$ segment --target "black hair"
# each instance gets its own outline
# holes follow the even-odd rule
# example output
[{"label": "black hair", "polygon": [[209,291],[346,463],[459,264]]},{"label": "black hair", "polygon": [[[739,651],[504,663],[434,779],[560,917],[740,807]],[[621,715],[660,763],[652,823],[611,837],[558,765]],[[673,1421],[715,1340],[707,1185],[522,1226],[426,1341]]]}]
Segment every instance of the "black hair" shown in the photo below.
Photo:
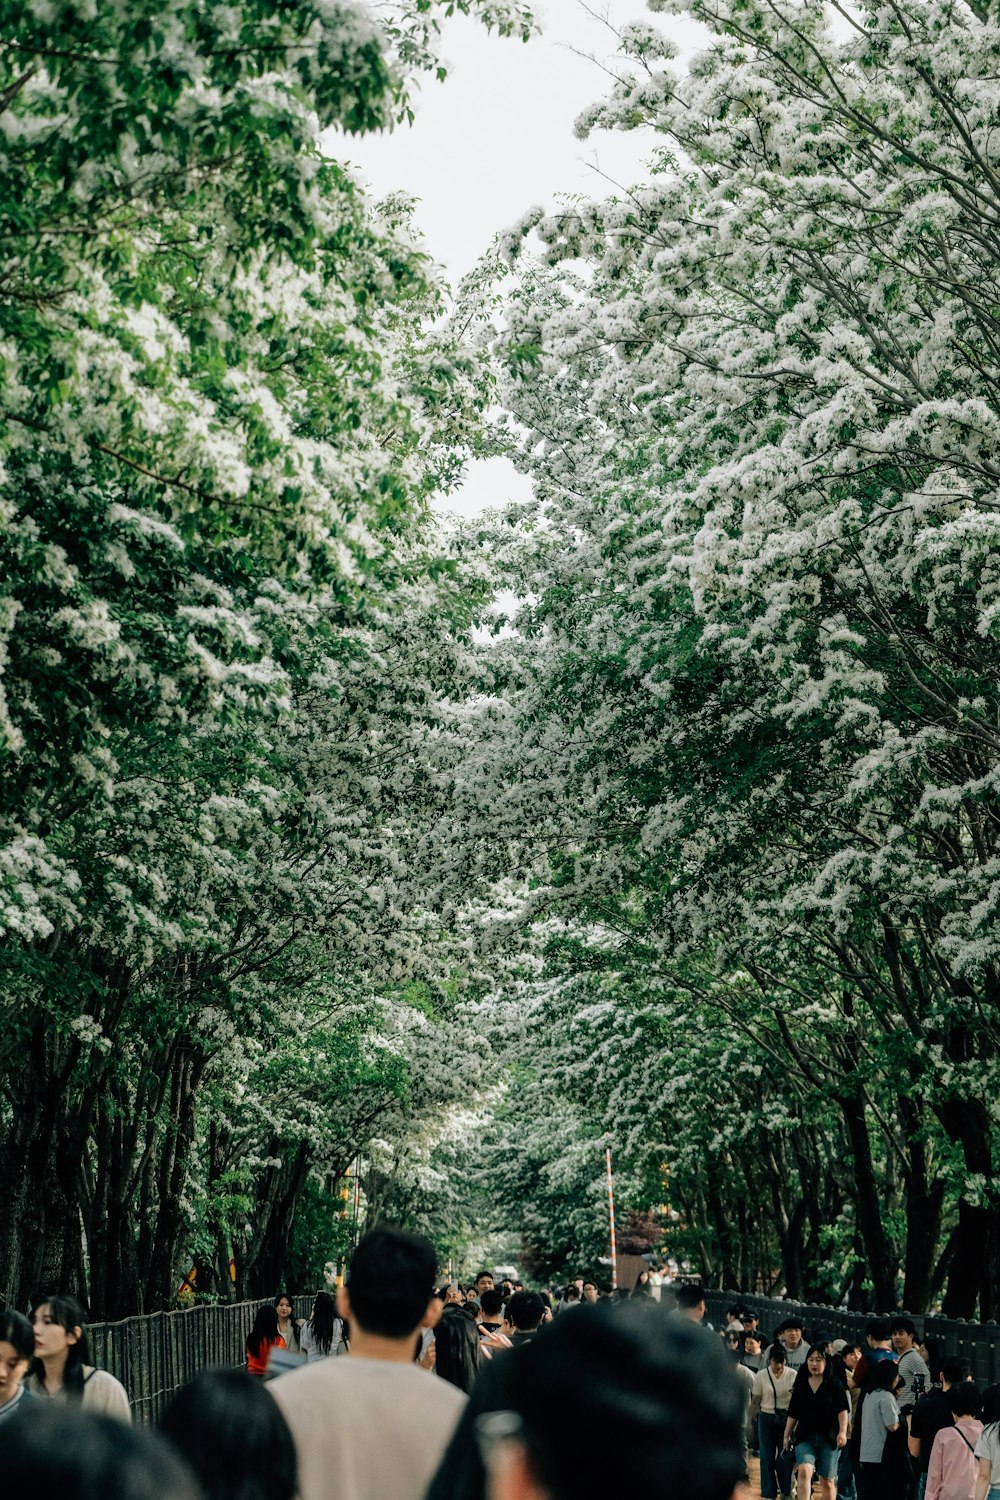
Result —
[{"label": "black hair", "polygon": [[787,1353],[782,1344],[774,1339],[768,1349],[768,1362],[773,1361],[777,1363],[787,1363]]},{"label": "black hair", "polygon": [[699,1306],[705,1299],[705,1292],[701,1284],[685,1284],[676,1289],[676,1300],[678,1308],[690,1310]]},{"label": "black hair", "polygon": [[502,1294],[498,1289],[483,1291],[480,1301],[481,1310],[484,1318],[488,1318],[492,1321],[503,1309],[503,1299]]},{"label": "black hair", "polygon": [[253,1325],[247,1337],[245,1346],[248,1353],[256,1359],[260,1356],[261,1346],[264,1342],[271,1343],[278,1338],[279,1334],[277,1313],[273,1305],[269,1304],[258,1309]]},{"label": "black hair", "polygon": [[260,1382],[240,1369],[211,1369],[203,1371],[175,1395],[160,1420],[160,1431],[193,1470],[204,1491],[205,1500],[293,1500],[297,1485],[296,1454],[291,1434],[281,1409]]},{"label": "black hair", "polygon": [[993,1384],[985,1389],[982,1395],[982,1419],[985,1425],[993,1425],[1000,1421],[1000,1384]]},{"label": "black hair", "polygon": [[[82,1399],[84,1380],[84,1368],[90,1361],[86,1333],[85,1315],[81,1306],[72,1296],[58,1294],[40,1297],[34,1309],[36,1319],[43,1307],[47,1307],[50,1318],[68,1334],[79,1328],[79,1337],[69,1346],[63,1377],[63,1388],[70,1397]],[[44,1381],[44,1364],[36,1355],[29,1368],[28,1375]]]},{"label": "black hair", "polygon": [[908,1334],[915,1340],[917,1336],[917,1326],[913,1319],[906,1315],[896,1315],[891,1318],[889,1323],[890,1333],[901,1331]]},{"label": "black hair", "polygon": [[[657,1303],[639,1299],[623,1305],[603,1303],[550,1323],[534,1338],[503,1358],[513,1362],[508,1396],[521,1420],[529,1459],[538,1479],[554,1500],[577,1500],[580,1495],[623,1493],[662,1494],[664,1474],[670,1474],[670,1490],[693,1500],[727,1500],[744,1475],[744,1395],[718,1342],[681,1320],[672,1319]],[[580,1443],[580,1431],[603,1434],[601,1444]]]},{"label": "black hair", "polygon": [[967,1416],[978,1418],[982,1412],[983,1400],[982,1395],[976,1385],[967,1381],[960,1381],[949,1389],[945,1398],[954,1417]]},{"label": "black hair", "polygon": [[397,1338],[409,1336],[421,1324],[433,1291],[436,1266],[436,1253],[431,1243],[422,1236],[389,1226],[381,1226],[365,1234],[358,1243],[349,1265],[347,1283],[353,1318],[361,1328],[378,1336]]},{"label": "black hair", "polygon": [[808,1368],[808,1360],[811,1355],[818,1354],[824,1361],[824,1367],[821,1379],[823,1383],[835,1379],[834,1371],[831,1365],[831,1357],[822,1345],[812,1344],[807,1351],[806,1360],[798,1370],[793,1388],[793,1397],[806,1386],[810,1378],[810,1372]]},{"label": "black hair", "polygon": [[940,1370],[935,1372],[932,1366],[932,1380],[938,1372],[951,1386],[967,1380],[971,1372],[971,1367],[969,1361],[957,1356],[950,1356],[940,1361]]},{"label": "black hair", "polygon": [[872,1390],[884,1389],[891,1391],[899,1378],[898,1369],[896,1361],[887,1359],[875,1362],[869,1369],[865,1384],[867,1389]]},{"label": "black hair", "polygon": [[29,1419],[16,1417],[0,1425],[0,1471],[4,1476],[5,1492],[14,1495],[31,1494],[59,1496],[59,1500],[203,1500],[191,1474],[168,1444],[148,1429],[129,1426],[111,1417],[67,1407],[50,1407],[40,1401],[34,1403]]},{"label": "black hair", "polygon": [[891,1331],[890,1319],[883,1317],[875,1317],[867,1321],[864,1332],[876,1342],[884,1342],[889,1338]]},{"label": "black hair", "polygon": [[570,1283],[566,1288],[562,1299],[567,1302],[579,1301],[581,1296],[580,1289],[574,1283]]},{"label": "black hair", "polygon": [[309,1324],[315,1346],[324,1355],[329,1355],[333,1342],[336,1320],[336,1307],[334,1298],[328,1291],[318,1291],[315,1297]]},{"label": "black hair", "polygon": [[273,1305],[276,1311],[280,1302],[284,1300],[288,1302],[292,1310],[291,1315],[292,1319],[295,1320],[294,1303],[293,1299],[286,1291],[280,1291],[273,1299]]},{"label": "black hair", "polygon": [[468,1394],[479,1372],[482,1358],[479,1335],[474,1321],[461,1309],[445,1310],[435,1327],[434,1334],[436,1348],[434,1369],[439,1376]]},{"label": "black hair", "polygon": [[10,1343],[21,1360],[30,1360],[34,1357],[34,1334],[31,1322],[22,1314],[12,1309],[0,1310],[0,1341]]},{"label": "black hair", "polygon": [[492,1282],[495,1279],[493,1273],[488,1270],[482,1270],[477,1272],[473,1283],[474,1284],[484,1277],[489,1277]]},{"label": "black hair", "polygon": [[520,1291],[511,1296],[506,1308],[506,1319],[519,1331],[532,1331],[539,1327],[544,1310],[544,1305],[538,1292]]},{"label": "black hair", "polygon": [[804,1330],[804,1324],[802,1318],[797,1315],[789,1315],[778,1326],[776,1331],[779,1335],[784,1332],[793,1329]]}]

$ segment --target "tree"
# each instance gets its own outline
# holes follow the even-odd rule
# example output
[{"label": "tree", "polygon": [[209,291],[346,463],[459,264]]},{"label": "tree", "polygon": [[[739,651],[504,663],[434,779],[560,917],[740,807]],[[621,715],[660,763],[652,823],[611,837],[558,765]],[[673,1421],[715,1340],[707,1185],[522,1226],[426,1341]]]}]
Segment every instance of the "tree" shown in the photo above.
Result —
[{"label": "tree", "polygon": [[[559,964],[639,977],[687,995],[703,1025],[725,1021],[776,1061],[814,1126],[813,1100],[834,1105],[840,1122],[826,1126],[818,1210],[833,1231],[844,1141],[853,1173],[852,1216],[880,1305],[892,1305],[901,1262],[907,1303],[922,1308],[947,1276],[946,1310],[992,1317],[1000,1243],[992,1114],[997,1054],[994,877],[997,646],[994,622],[996,439],[992,129],[991,32],[971,11],[932,3],[851,14],[847,41],[835,36],[819,4],[699,4],[690,8],[716,35],[684,79],[669,71],[670,43],[650,25],[626,28],[620,82],[580,125],[653,126],[668,143],[649,182],[619,199],[530,214],[500,247],[514,261],[533,230],[543,245],[507,297],[499,353],[508,423],[498,436],[534,478],[545,519],[480,528],[522,598],[516,638],[491,656],[495,700],[468,706],[469,805],[507,820],[492,847],[509,851],[509,932],[520,920],[571,946]],[[905,1223],[898,1238],[890,1211],[898,1191]]]}]

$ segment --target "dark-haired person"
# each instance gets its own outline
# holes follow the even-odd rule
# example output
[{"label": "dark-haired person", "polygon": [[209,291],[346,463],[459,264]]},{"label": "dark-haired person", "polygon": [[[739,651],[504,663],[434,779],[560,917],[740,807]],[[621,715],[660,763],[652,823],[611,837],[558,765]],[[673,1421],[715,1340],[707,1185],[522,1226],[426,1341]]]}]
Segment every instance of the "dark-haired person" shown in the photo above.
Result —
[{"label": "dark-haired person", "polygon": [[891,1360],[895,1364],[897,1357],[891,1345],[891,1324],[889,1318],[875,1317],[868,1320],[865,1329],[865,1348],[852,1377],[857,1387],[863,1392],[867,1389],[870,1373],[877,1363]]},{"label": "dark-haired person", "polygon": [[915,1322],[906,1315],[897,1315],[890,1319],[890,1341],[897,1360],[897,1365],[900,1381],[896,1391],[896,1399],[903,1417],[908,1418],[915,1404],[914,1377],[922,1377],[925,1390],[931,1383],[931,1373],[917,1346],[917,1331]]},{"label": "dark-haired person", "polygon": [[482,1293],[481,1304],[482,1316],[479,1325],[481,1336],[495,1335],[501,1331],[503,1320],[503,1301],[501,1293],[495,1290],[487,1290]]},{"label": "dark-haired person", "polygon": [[513,1294],[506,1308],[506,1321],[510,1329],[509,1337],[514,1347],[531,1339],[538,1331],[543,1319],[544,1307],[541,1296],[536,1292],[523,1291]]},{"label": "dark-haired person", "polygon": [[782,1451],[788,1406],[796,1379],[796,1372],[788,1368],[784,1347],[779,1343],[773,1343],[770,1349],[766,1366],[754,1377],[750,1402],[750,1420],[756,1420],[760,1463],[760,1487],[763,1500],[775,1500],[779,1494],[787,1495],[790,1488],[791,1463]]},{"label": "dark-haired person", "polygon": [[900,1413],[893,1392],[898,1376],[894,1360],[876,1361],[870,1372],[861,1409],[862,1415],[858,1474],[860,1500],[887,1500],[894,1486],[890,1482],[893,1466],[887,1461],[889,1457],[886,1451],[889,1435],[900,1431]]},{"label": "dark-haired person", "polygon": [[432,1300],[436,1267],[436,1252],[425,1238],[383,1225],[362,1237],[351,1258],[346,1285],[337,1291],[338,1313],[351,1323],[351,1346],[347,1357],[307,1365],[269,1383],[267,1389],[279,1405],[291,1429],[297,1450],[300,1500],[420,1500],[466,1403],[466,1396],[447,1380],[434,1378],[413,1361],[417,1337]]},{"label": "dark-haired person", "polygon": [[709,1330],[711,1326],[706,1323],[706,1301],[704,1288],[699,1284],[684,1284],[675,1289],[676,1306],[674,1312],[674,1316]]},{"label": "dark-haired person", "polygon": [[173,1446],[197,1476],[206,1500],[293,1500],[296,1489],[296,1465],[294,1444],[287,1423],[261,1383],[239,1369],[215,1369],[202,1372],[175,1394],[159,1423],[161,1435]]},{"label": "dark-haired person", "polygon": [[953,1385],[970,1381],[971,1371],[968,1362],[958,1357],[949,1357],[940,1361],[939,1369],[931,1368],[931,1373],[939,1383],[915,1404],[909,1423],[908,1444],[909,1453],[917,1469],[918,1477],[916,1500],[923,1500],[933,1443],[938,1432],[953,1425],[954,1417],[947,1397]]},{"label": "dark-haired person", "polygon": [[343,1322],[337,1315],[334,1297],[327,1291],[318,1291],[315,1297],[310,1318],[303,1324],[300,1335],[300,1352],[305,1355],[307,1363],[346,1353],[347,1349],[346,1331]]},{"label": "dark-haired person", "polygon": [[34,1357],[25,1380],[26,1386],[31,1395],[56,1402],[79,1402],[86,1411],[107,1415],[125,1423],[131,1423],[131,1412],[127,1393],[119,1381],[108,1372],[90,1366],[83,1310],[74,1298],[54,1294],[42,1300],[33,1313]]},{"label": "dark-haired person", "polygon": [[948,1397],[955,1425],[940,1430],[934,1438],[925,1491],[927,1500],[974,1500],[978,1467],[974,1451],[983,1431],[983,1423],[979,1419],[982,1408],[982,1398],[975,1384],[961,1381],[949,1390]]},{"label": "dark-haired person", "polygon": [[[788,1315],[778,1326],[775,1332],[775,1342],[780,1342],[785,1351],[788,1368],[798,1371],[805,1365],[809,1347],[803,1336],[804,1323],[799,1315]],[[765,1358],[769,1355],[770,1346],[764,1350]]]},{"label": "dark-haired person", "polygon": [[301,1321],[295,1318],[293,1304],[287,1293],[279,1292],[273,1303],[278,1319],[278,1330],[286,1348],[296,1354],[301,1353],[300,1340],[302,1325]]},{"label": "dark-haired person", "polygon": [[274,1347],[285,1348],[285,1342],[278,1329],[278,1313],[273,1305],[267,1305],[259,1309],[245,1343],[247,1361],[246,1370],[251,1375],[260,1379],[266,1376],[271,1352]]},{"label": "dark-haired person", "polygon": [[808,1351],[805,1366],[798,1372],[788,1407],[784,1439],[785,1449],[791,1447],[793,1439],[797,1467],[796,1482],[797,1500],[809,1500],[814,1472],[817,1478],[821,1500],[834,1500],[840,1450],[847,1445],[849,1405],[846,1389],[833,1375],[825,1349],[814,1344]]},{"label": "dark-haired person", "polygon": [[488,1290],[490,1291],[494,1290],[494,1277],[488,1270],[481,1270],[476,1276],[473,1285],[473,1289],[477,1298],[481,1302],[483,1293]]},{"label": "dark-haired person", "polygon": [[976,1500],[1000,1500],[1000,1385],[993,1384],[983,1392],[981,1419],[985,1425],[975,1448],[978,1470],[976,1489]]},{"label": "dark-haired person", "polygon": [[686,1500],[730,1500],[744,1473],[742,1396],[718,1342],[642,1298],[624,1304],[602,1303],[546,1325],[533,1340],[494,1360],[478,1382],[461,1423],[426,1497],[431,1500],[534,1500],[577,1500],[614,1495],[679,1496]]},{"label": "dark-haired person", "polygon": [[590,1278],[584,1278],[581,1290],[583,1304],[594,1305],[598,1300],[598,1287],[596,1282]]},{"label": "dark-haired person", "polygon": [[434,1369],[437,1376],[448,1381],[468,1395],[482,1367],[483,1357],[477,1325],[464,1309],[446,1307],[434,1330],[435,1354]]},{"label": "dark-haired person", "polygon": [[5,1421],[23,1406],[26,1396],[23,1381],[34,1353],[34,1335],[31,1322],[19,1312],[10,1309],[0,1312],[0,1422]]},{"label": "dark-haired person", "polygon": [[0,1468],[5,1496],[35,1496],[55,1500],[205,1500],[190,1472],[167,1443],[147,1429],[126,1427],[112,1417],[79,1408],[51,1409],[36,1401],[27,1415],[0,1425]]}]

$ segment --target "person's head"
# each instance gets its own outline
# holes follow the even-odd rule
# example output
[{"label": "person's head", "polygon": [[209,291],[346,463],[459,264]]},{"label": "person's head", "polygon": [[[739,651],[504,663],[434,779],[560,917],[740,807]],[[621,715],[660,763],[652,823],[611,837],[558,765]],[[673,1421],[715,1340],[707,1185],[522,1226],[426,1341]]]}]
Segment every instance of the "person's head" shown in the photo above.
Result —
[{"label": "person's head", "polygon": [[762,1347],[760,1339],[755,1331],[748,1330],[744,1332],[742,1343],[743,1351],[746,1355],[754,1357],[759,1355],[762,1351]]},{"label": "person's head", "polygon": [[806,1357],[805,1366],[808,1376],[824,1378],[828,1372],[829,1362],[825,1345],[813,1344],[809,1349]]},{"label": "person's head", "polygon": [[193,1470],[203,1489],[205,1500],[293,1500],[297,1485],[296,1455],[293,1439],[280,1408],[258,1380],[239,1369],[206,1369],[176,1393],[159,1422],[160,1432]]},{"label": "person's head", "polygon": [[280,1322],[285,1322],[294,1316],[294,1311],[291,1299],[286,1292],[280,1292],[274,1299],[274,1306]]},{"label": "person's head", "polygon": [[865,1327],[865,1336],[869,1347],[874,1347],[887,1345],[890,1339],[891,1328],[889,1319],[881,1317],[876,1317],[868,1320]]},{"label": "person's head", "polygon": [[482,1270],[475,1276],[474,1287],[477,1296],[481,1302],[483,1291],[494,1289],[494,1276],[488,1271]]},{"label": "person's head", "polygon": [[544,1305],[539,1294],[531,1291],[521,1291],[514,1294],[508,1303],[506,1313],[508,1322],[519,1332],[531,1332],[537,1329],[541,1323]]},{"label": "person's head", "polygon": [[0,1407],[16,1398],[29,1365],[34,1355],[35,1342],[33,1328],[28,1319],[17,1311],[8,1309],[0,1313]]},{"label": "person's head", "polygon": [[29,1421],[14,1417],[0,1425],[0,1464],[6,1495],[58,1496],[60,1500],[203,1500],[190,1472],[165,1441],[145,1428],[128,1426],[113,1418],[91,1412],[36,1402]]},{"label": "person's head", "polygon": [[598,1288],[596,1282],[589,1278],[585,1278],[583,1283],[582,1292],[583,1300],[588,1303],[593,1304],[598,1300]]},{"label": "person's head", "polygon": [[741,1342],[740,1331],[736,1329],[727,1329],[723,1334],[723,1341],[728,1350],[732,1352],[734,1356],[738,1357],[741,1351]]},{"label": "person's head", "polygon": [[435,1370],[437,1375],[468,1394],[479,1372],[482,1357],[479,1336],[475,1323],[461,1308],[447,1307],[435,1328]]},{"label": "person's head", "polygon": [[338,1308],[359,1330],[379,1337],[400,1340],[412,1340],[427,1311],[434,1284],[436,1254],[432,1245],[423,1237],[394,1227],[382,1226],[370,1231],[361,1238],[350,1261],[346,1285],[338,1293]]},{"label": "person's head", "polygon": [[256,1358],[260,1355],[262,1345],[274,1342],[279,1337],[278,1314],[274,1305],[267,1305],[258,1309],[255,1319],[247,1338],[246,1345],[247,1351]]},{"label": "person's head", "polygon": [[[534,1339],[503,1357],[512,1362],[506,1396],[512,1409],[480,1417],[477,1431],[487,1459],[491,1500],[578,1500],[579,1495],[663,1493],[664,1475],[670,1475],[670,1489],[690,1500],[729,1500],[743,1476],[744,1396],[720,1345],[644,1298],[623,1304],[601,1303],[585,1316],[558,1318]],[[580,1432],[601,1434],[600,1443],[580,1442]]]},{"label": "person's head", "polygon": [[985,1389],[982,1394],[982,1420],[987,1425],[991,1425],[1000,1421],[1000,1384],[993,1384]]},{"label": "person's head", "polygon": [[[968,1361],[956,1356],[943,1359],[940,1363],[940,1375],[943,1388],[948,1391],[952,1386],[971,1380],[971,1367]],[[932,1379],[934,1373],[932,1367]]]},{"label": "person's head", "polygon": [[525,1289],[523,1281],[519,1280],[514,1280],[512,1283],[513,1290],[515,1293]]},{"label": "person's head", "polygon": [[494,1289],[483,1292],[481,1299],[481,1310],[484,1321],[499,1322],[503,1307],[502,1293]]},{"label": "person's head", "polygon": [[46,1364],[63,1365],[63,1386],[72,1393],[82,1393],[84,1367],[89,1361],[84,1314],[80,1305],[74,1298],[64,1295],[49,1295],[39,1301],[33,1312],[34,1358],[31,1368],[34,1373],[41,1373]]},{"label": "person's head", "polygon": [[787,1360],[785,1349],[781,1343],[775,1340],[770,1347],[769,1356],[769,1364],[775,1373],[783,1372],[786,1367]]},{"label": "person's head", "polygon": [[650,1272],[646,1269],[644,1269],[639,1272],[637,1279],[637,1285],[648,1285],[650,1278]]},{"label": "person's head", "polygon": [[957,1419],[961,1417],[979,1418],[983,1403],[982,1396],[976,1385],[967,1381],[961,1381],[950,1387],[947,1393],[947,1400],[953,1416]]},{"label": "person's head", "polygon": [[580,1290],[575,1283],[570,1283],[566,1288],[563,1297],[564,1302],[569,1303],[575,1303],[580,1301]]},{"label": "person's head", "polygon": [[801,1318],[796,1316],[789,1316],[779,1324],[777,1334],[788,1350],[796,1350],[802,1342],[803,1334],[803,1322]]},{"label": "person's head", "polygon": [[832,1352],[831,1346],[834,1344],[833,1335],[825,1331],[819,1331],[811,1339],[811,1347],[817,1346],[825,1350],[828,1354]]},{"label": "person's head", "polygon": [[867,1388],[876,1390],[881,1389],[893,1391],[900,1377],[895,1360],[879,1360],[871,1367],[868,1377]]},{"label": "person's head", "polygon": [[915,1322],[909,1317],[904,1315],[897,1315],[890,1320],[890,1337],[892,1346],[899,1355],[916,1347],[916,1338],[917,1330]]},{"label": "person's head", "polygon": [[310,1320],[312,1337],[321,1354],[328,1355],[332,1346],[336,1320],[335,1300],[329,1292],[322,1290],[315,1295]]},{"label": "person's head", "polygon": [[689,1321],[699,1322],[704,1318],[706,1308],[704,1288],[699,1284],[685,1284],[676,1289],[677,1310]]}]

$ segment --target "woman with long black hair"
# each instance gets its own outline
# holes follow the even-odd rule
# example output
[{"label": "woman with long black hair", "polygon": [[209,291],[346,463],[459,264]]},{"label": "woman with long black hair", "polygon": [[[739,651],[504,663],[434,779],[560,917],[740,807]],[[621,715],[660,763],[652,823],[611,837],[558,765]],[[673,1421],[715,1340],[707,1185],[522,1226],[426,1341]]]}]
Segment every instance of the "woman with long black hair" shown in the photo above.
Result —
[{"label": "woman with long black hair", "polygon": [[267,1305],[259,1309],[245,1345],[248,1373],[261,1378],[265,1376],[271,1351],[275,1347],[285,1348],[285,1342],[279,1331],[278,1324],[278,1313],[273,1305]]},{"label": "woman with long black hair", "polygon": [[337,1316],[335,1300],[327,1291],[319,1291],[316,1295],[310,1317],[302,1327],[300,1338],[300,1350],[306,1356],[307,1362],[313,1362],[347,1352],[347,1333],[345,1323]]},{"label": "woman with long black hair", "polygon": [[465,1311],[457,1308],[446,1308],[434,1329],[434,1337],[436,1349],[435,1364],[436,1374],[469,1394],[482,1366],[483,1358],[477,1324]]},{"label": "woman with long black hair", "polygon": [[42,1300],[35,1309],[33,1317],[35,1352],[25,1383],[30,1394],[52,1401],[79,1402],[86,1410],[109,1415],[127,1423],[132,1421],[127,1393],[119,1381],[109,1373],[90,1366],[83,1310],[72,1296],[54,1295]]}]

